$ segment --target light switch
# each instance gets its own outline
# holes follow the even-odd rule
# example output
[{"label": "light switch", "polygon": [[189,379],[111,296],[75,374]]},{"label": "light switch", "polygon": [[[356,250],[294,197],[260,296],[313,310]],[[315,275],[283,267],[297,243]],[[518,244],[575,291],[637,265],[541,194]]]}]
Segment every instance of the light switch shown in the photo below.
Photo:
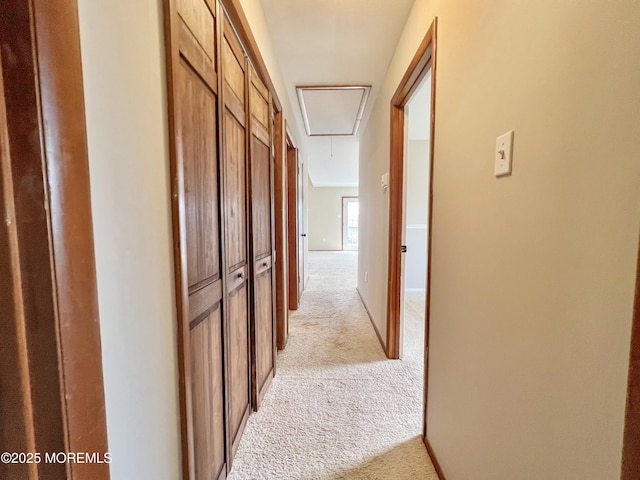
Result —
[{"label": "light switch", "polygon": [[381,176],[381,187],[386,190],[389,186],[389,173],[387,172]]},{"label": "light switch", "polygon": [[512,170],[512,156],[514,131],[512,130],[498,137],[496,141],[495,158],[495,164],[494,173],[496,177],[510,175]]}]

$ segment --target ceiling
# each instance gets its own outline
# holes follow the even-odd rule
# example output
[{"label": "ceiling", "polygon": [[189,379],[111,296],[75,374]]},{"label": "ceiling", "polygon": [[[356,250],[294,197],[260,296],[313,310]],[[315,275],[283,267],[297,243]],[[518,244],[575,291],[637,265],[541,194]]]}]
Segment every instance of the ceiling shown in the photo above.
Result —
[{"label": "ceiling", "polygon": [[356,135],[360,123],[370,90],[370,86],[303,87],[297,86],[297,94],[307,135],[311,136],[326,135]]},{"label": "ceiling", "polygon": [[[370,112],[414,0],[261,0],[274,49],[291,103],[294,107],[299,105],[296,90],[296,86],[372,85],[358,131],[364,130]],[[352,185],[352,179],[343,178],[342,168],[335,169],[328,153],[325,142],[307,142],[310,149],[319,148],[317,152],[310,151],[309,171],[313,184],[326,183],[315,179],[332,174],[337,185]],[[323,122],[322,128],[336,131],[353,118],[353,110],[331,108],[330,102],[318,102],[316,113]],[[299,125],[304,125],[300,108],[293,108]],[[357,170],[358,157],[347,159],[356,165]],[[334,127],[326,120],[334,117],[336,122]],[[353,170],[350,165],[346,170]]]}]

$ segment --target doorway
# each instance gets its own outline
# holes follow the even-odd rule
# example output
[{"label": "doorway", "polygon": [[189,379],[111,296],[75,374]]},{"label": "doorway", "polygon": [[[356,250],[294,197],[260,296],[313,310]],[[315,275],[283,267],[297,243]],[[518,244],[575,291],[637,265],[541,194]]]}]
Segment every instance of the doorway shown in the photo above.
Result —
[{"label": "doorway", "polygon": [[303,192],[303,177],[302,173],[303,167],[302,162],[298,153],[298,149],[292,139],[291,134],[287,131],[286,141],[287,153],[287,238],[288,264],[288,274],[289,310],[297,310],[304,287],[304,264],[305,240],[303,207],[304,203]]},{"label": "doorway", "polygon": [[358,249],[359,201],[358,197],[342,197],[342,250],[349,251],[357,251]]},{"label": "doorway", "polygon": [[[405,219],[404,204],[405,190],[404,186],[406,157],[408,148],[405,124],[409,104],[424,83],[430,84],[429,133],[428,149],[429,153],[429,178],[426,186],[428,202],[426,229],[426,271],[424,329],[424,395],[423,418],[423,441],[432,458],[435,457],[427,439],[427,420],[429,356],[430,265],[431,251],[433,199],[435,100],[437,68],[437,18],[435,18],[425,35],[398,86],[391,100],[390,131],[389,214],[388,285],[387,310],[387,335],[386,340],[387,356],[392,359],[400,359],[402,329],[401,324],[403,300],[403,270],[402,265],[407,248],[403,241]],[[435,470],[442,473],[438,463],[434,461]],[[429,75],[430,81],[424,81]]]},{"label": "doorway", "polygon": [[403,250],[401,274],[402,282],[400,317],[400,357],[409,362],[416,362],[418,368],[422,371],[424,363],[424,341],[426,306],[428,217],[429,199],[430,157],[431,67],[405,107],[408,125],[405,147],[405,166],[403,178],[403,221],[402,240]]}]

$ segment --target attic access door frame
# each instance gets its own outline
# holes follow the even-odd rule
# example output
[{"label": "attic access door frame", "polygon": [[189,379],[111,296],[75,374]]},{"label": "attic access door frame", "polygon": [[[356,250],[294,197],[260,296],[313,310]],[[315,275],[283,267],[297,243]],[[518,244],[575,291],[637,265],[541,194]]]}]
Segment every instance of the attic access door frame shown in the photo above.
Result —
[{"label": "attic access door frame", "polygon": [[402,272],[403,195],[405,153],[405,108],[412,96],[416,92],[427,73],[431,70],[430,153],[429,205],[427,227],[427,275],[425,325],[423,437],[428,450],[426,415],[427,409],[430,302],[433,196],[435,119],[436,70],[437,20],[435,17],[397,88],[390,105],[390,177],[389,200],[389,229],[387,323],[386,352],[389,359],[398,359],[400,352],[400,335]]}]

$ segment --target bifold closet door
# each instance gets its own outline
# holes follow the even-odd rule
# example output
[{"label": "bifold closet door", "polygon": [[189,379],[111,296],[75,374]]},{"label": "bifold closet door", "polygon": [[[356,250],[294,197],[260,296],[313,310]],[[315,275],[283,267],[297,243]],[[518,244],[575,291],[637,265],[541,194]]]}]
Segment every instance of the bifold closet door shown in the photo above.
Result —
[{"label": "bifold closet door", "polygon": [[224,177],[223,201],[226,242],[225,246],[227,286],[226,296],[228,336],[227,341],[227,398],[229,421],[229,450],[227,459],[230,465],[234,456],[251,410],[251,375],[248,294],[248,250],[247,239],[248,233],[247,198],[246,99],[245,60],[243,51],[228,20],[224,18],[221,47],[222,67],[222,153]]},{"label": "bifold closet door", "polygon": [[226,475],[223,340],[223,298],[221,244],[219,165],[217,138],[218,84],[216,38],[216,4],[205,0],[177,0],[171,16],[171,32],[174,91],[172,108],[175,126],[175,179],[180,207],[173,210],[178,217],[180,244],[187,254],[179,258],[183,288],[186,283],[186,299],[182,300],[182,331],[185,392],[188,451],[190,477],[196,480],[212,480]]},{"label": "bifold closet door", "polygon": [[272,115],[270,93],[250,66],[248,79],[250,122],[250,173],[251,211],[252,303],[252,344],[253,374],[252,397],[254,408],[258,409],[275,373],[276,348],[275,341],[274,278],[273,246],[274,242],[273,187]]}]

